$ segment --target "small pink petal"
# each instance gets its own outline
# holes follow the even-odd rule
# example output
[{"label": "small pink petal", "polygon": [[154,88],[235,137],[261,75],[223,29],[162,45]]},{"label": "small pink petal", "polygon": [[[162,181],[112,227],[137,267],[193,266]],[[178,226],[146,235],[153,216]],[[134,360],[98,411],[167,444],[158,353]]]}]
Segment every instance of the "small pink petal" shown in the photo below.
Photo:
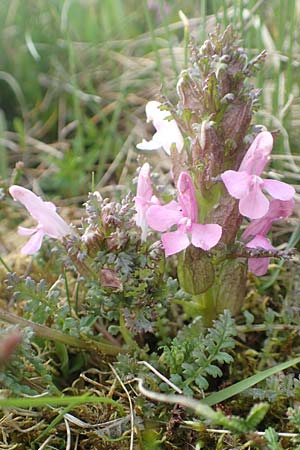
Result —
[{"label": "small pink petal", "polygon": [[153,193],[150,175],[150,165],[146,162],[141,168],[139,173],[137,187],[137,197],[140,197],[146,201],[150,201]]},{"label": "small pink petal", "polygon": [[292,199],[295,194],[295,189],[291,186],[286,183],[280,181],[268,179],[264,180],[263,181],[263,187],[272,197],[283,201],[287,201],[291,199]]},{"label": "small pink petal", "polygon": [[[39,197],[29,190],[17,185],[13,185],[8,189],[13,198],[23,204],[32,217],[38,222],[38,228],[43,229],[43,233],[60,240],[65,236],[72,233],[71,228],[67,224],[56,212],[56,208],[54,204],[50,202],[45,202]],[[27,232],[21,229],[21,233],[25,233]]]},{"label": "small pink petal", "polygon": [[38,229],[37,227],[33,228],[27,228],[20,226],[19,225],[18,230],[19,235],[24,236],[30,236],[35,233],[36,233],[37,229]]},{"label": "small pink petal", "polygon": [[38,215],[38,211],[42,208],[43,210],[44,203],[42,199],[36,195],[31,191],[18,185],[14,185],[9,188],[10,195],[11,194],[15,201],[19,201],[27,210],[33,218],[39,221]]},{"label": "small pink petal", "polygon": [[136,223],[142,230],[142,234],[141,238],[143,242],[146,240],[148,229],[148,225],[146,219],[146,213],[149,208],[152,204],[159,204],[159,200],[153,195],[152,185],[150,175],[150,165],[146,162],[141,168],[139,173],[137,187],[137,196],[134,198],[135,206],[137,213],[135,217]]},{"label": "small pink petal", "polygon": [[146,219],[149,226],[155,230],[163,232],[170,228],[173,225],[177,224],[183,216],[181,209],[178,203],[172,200],[169,204],[163,205],[154,205],[149,208],[146,213]]},{"label": "small pink petal", "polygon": [[247,241],[248,239],[257,235],[258,234],[262,235],[266,235],[268,233],[272,226],[273,221],[269,218],[268,217],[268,211],[267,214],[261,218],[253,220],[247,227],[240,238],[244,241]]},{"label": "small pink petal", "polygon": [[206,251],[209,250],[216,245],[219,241],[222,235],[222,227],[216,224],[197,224],[193,223],[191,231],[191,240],[193,245],[202,249]]},{"label": "small pink petal", "polygon": [[277,220],[289,217],[293,212],[295,206],[295,202],[293,198],[287,201],[284,201],[276,199],[274,200],[272,199],[270,203],[270,207],[268,213],[272,219],[273,220]]},{"label": "small pink petal", "polygon": [[247,195],[240,200],[239,205],[239,210],[242,215],[250,218],[251,219],[257,219],[262,217],[268,212],[269,206],[269,201],[261,191],[259,184],[254,184],[252,188]]},{"label": "small pink petal", "polygon": [[257,276],[260,276],[265,275],[268,270],[268,268],[270,261],[270,257],[265,257],[267,258],[250,258],[248,261],[248,267],[249,271]]},{"label": "small pink petal", "polygon": [[240,166],[239,171],[245,171],[251,174],[257,175],[261,175],[269,159],[272,150],[273,144],[273,138],[271,133],[266,131],[258,134],[247,151],[244,157]]},{"label": "small pink petal", "polygon": [[249,190],[252,177],[246,172],[240,172],[229,170],[224,172],[221,176],[222,180],[226,187],[226,188],[231,196],[237,199],[241,199],[248,194]]},{"label": "small pink petal", "polygon": [[[270,257],[264,258],[250,258],[248,261],[248,265],[250,272],[251,272],[258,276],[262,276],[267,272],[270,260]],[[274,248],[271,243],[270,240],[263,236],[258,235],[248,243],[245,247],[257,249],[261,248],[265,250],[273,250]]]},{"label": "small pink petal", "polygon": [[173,232],[168,232],[163,234],[161,238],[165,252],[165,255],[168,256],[175,254],[183,250],[189,246],[190,242],[188,236],[181,228]]},{"label": "small pink petal", "polygon": [[44,235],[45,234],[42,229],[39,229],[36,233],[32,235],[32,236],[26,244],[21,250],[22,253],[26,255],[31,255],[35,253],[40,249]]},{"label": "small pink petal", "polygon": [[196,197],[193,183],[191,178],[189,174],[185,172],[181,172],[179,176],[177,184],[178,196],[178,200],[183,212],[184,216],[189,218],[193,222],[197,222],[198,218],[198,210]]},{"label": "small pink petal", "polygon": [[292,199],[288,201],[274,200],[272,199],[270,203],[269,210],[262,218],[251,221],[242,235],[241,240],[247,240],[252,236],[261,235],[265,236],[271,228],[274,221],[282,219],[287,217],[291,215],[294,209],[294,200]]},{"label": "small pink petal", "polygon": [[56,208],[57,209],[55,205],[52,202],[48,201],[44,201],[43,204],[44,202],[44,206],[48,207],[51,212],[56,212]]},{"label": "small pink petal", "polygon": [[257,248],[261,248],[267,250],[274,250],[274,248],[271,243],[269,239],[264,236],[258,235],[249,242],[246,245],[247,248],[252,248],[256,249]]},{"label": "small pink petal", "polygon": [[135,197],[135,208],[137,212],[135,216],[136,225],[142,229],[142,238],[141,236],[142,241],[145,241],[146,239],[148,227],[146,219],[146,211],[148,207],[143,199]]},{"label": "small pink petal", "polygon": [[62,238],[72,233],[72,230],[69,226],[56,212],[52,212],[52,214],[47,214],[46,211],[42,211],[41,214],[39,224],[41,224],[43,229],[44,233],[55,239],[62,240]]}]

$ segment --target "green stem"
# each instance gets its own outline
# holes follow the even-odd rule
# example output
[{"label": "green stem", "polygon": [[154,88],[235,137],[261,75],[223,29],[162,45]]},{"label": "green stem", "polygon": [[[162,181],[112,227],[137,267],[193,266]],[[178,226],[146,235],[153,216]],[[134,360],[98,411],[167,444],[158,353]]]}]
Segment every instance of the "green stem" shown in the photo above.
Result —
[{"label": "green stem", "polygon": [[5,262],[1,256],[0,258],[0,262],[8,272],[11,272],[11,270],[7,264]]},{"label": "green stem", "polygon": [[120,312],[120,317],[119,321],[120,325],[120,331],[125,342],[132,350],[140,350],[137,344],[132,337],[131,334],[127,328],[126,325],[121,309]]},{"label": "green stem", "polygon": [[202,317],[203,326],[208,327],[212,325],[213,320],[215,320],[217,316],[217,310],[215,302],[213,287],[211,287],[204,293],[193,296],[193,299],[195,303],[196,301],[199,311],[199,312]]},{"label": "green stem", "polygon": [[77,348],[82,349],[89,351],[93,351],[109,355],[116,355],[120,353],[124,353],[126,351],[120,347],[104,342],[100,342],[93,339],[84,335],[79,338],[74,336],[67,335],[57,330],[48,327],[22,318],[14,314],[8,312],[0,308],[0,320],[13,324],[21,325],[19,326],[24,327],[31,327],[34,331],[37,336],[51,340],[63,343],[70,346]]}]

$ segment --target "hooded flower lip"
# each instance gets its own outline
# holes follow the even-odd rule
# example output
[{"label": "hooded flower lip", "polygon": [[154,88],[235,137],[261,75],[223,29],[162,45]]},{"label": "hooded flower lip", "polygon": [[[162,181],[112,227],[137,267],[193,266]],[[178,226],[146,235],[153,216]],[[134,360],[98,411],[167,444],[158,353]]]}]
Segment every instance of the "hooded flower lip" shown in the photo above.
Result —
[{"label": "hooded flower lip", "polygon": [[242,240],[246,241],[250,238],[259,235],[265,236],[268,233],[272,226],[273,222],[289,217],[293,213],[295,203],[294,199],[288,200],[290,201],[272,200],[270,201],[270,205],[267,214],[259,219],[253,220],[247,227],[242,235]]},{"label": "hooded flower lip", "polygon": [[270,155],[272,151],[273,143],[273,138],[271,132],[264,131],[259,133],[253,141],[246,153],[241,163],[239,170],[240,172],[245,171],[249,174],[257,175],[261,175],[270,158]]},{"label": "hooded flower lip", "polygon": [[[155,205],[150,207],[146,213],[147,224],[156,231],[166,232],[161,237],[166,256],[175,254],[185,249],[191,244],[206,251],[218,244],[222,234],[222,228],[217,224],[197,224],[198,211],[194,188],[191,178],[187,172],[181,172],[177,183],[178,197],[178,202],[172,201],[165,205]],[[169,232],[164,231],[177,224],[177,230]]]},{"label": "hooded flower lip", "polygon": [[155,101],[149,101],[146,106],[146,110],[147,122],[152,122],[156,130],[156,132],[150,141],[146,141],[145,139],[135,147],[141,150],[156,150],[162,147],[169,156],[171,153],[171,148],[173,144],[176,146],[178,152],[181,152],[184,145],[184,141],[181,133],[175,120],[170,117],[170,112],[159,108],[163,105],[159,102]]},{"label": "hooded flower lip", "polygon": [[32,236],[27,243],[21,250],[22,254],[31,255],[39,250],[42,244],[43,237],[46,235],[53,238],[61,240],[65,236],[72,233],[72,231],[68,224],[56,213],[56,208],[54,204],[43,200],[31,191],[18,185],[13,185],[8,190],[15,201],[19,201],[26,208],[29,213],[38,223],[36,227],[31,229],[20,227],[18,229],[19,234],[23,236]]},{"label": "hooded flower lip", "polygon": [[135,208],[137,212],[135,219],[137,224],[142,230],[142,241],[145,241],[146,239],[148,227],[146,219],[146,212],[151,205],[160,203],[159,201],[153,194],[153,192],[150,175],[150,166],[147,162],[141,167],[138,178],[137,190],[137,194],[134,200],[135,202]]},{"label": "hooded flower lip", "polygon": [[273,139],[271,133],[267,132],[262,132],[257,135],[247,152],[242,162],[238,171],[230,170],[224,172],[221,176],[222,180],[231,196],[239,200],[239,210],[242,215],[254,219],[258,219],[264,216],[268,211],[270,203],[266,196],[263,194],[262,189],[268,192],[273,198],[283,201],[288,201],[292,199],[295,193],[294,188],[283,182],[275,180],[263,180],[260,176],[264,168],[268,161],[270,153],[272,149]]}]

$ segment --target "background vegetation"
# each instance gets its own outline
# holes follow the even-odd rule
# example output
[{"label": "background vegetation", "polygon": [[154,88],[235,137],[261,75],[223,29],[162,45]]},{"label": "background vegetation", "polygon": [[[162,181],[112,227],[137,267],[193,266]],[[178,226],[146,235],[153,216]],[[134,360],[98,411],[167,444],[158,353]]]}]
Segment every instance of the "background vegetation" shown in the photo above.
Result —
[{"label": "background vegetation", "polygon": [[95,173],[95,184],[102,188],[109,182],[124,184],[129,165],[136,160],[135,145],[144,134],[144,108],[146,101],[161,92],[173,98],[177,74],[186,66],[188,33],[178,15],[180,8],[189,20],[189,33],[196,42],[202,42],[218,22],[223,26],[231,23],[240,31],[243,44],[248,50],[249,59],[265,48],[268,52],[267,63],[254,82],[262,89],[261,108],[257,121],[283,132],[277,143],[277,152],[299,154],[299,40],[299,0],[245,0],[235,1],[217,0],[181,1],[151,0],[147,1],[119,0],[53,0],[49,2],[42,0],[2,0],[0,7],[1,51],[0,92],[1,104],[0,130],[1,144],[0,173],[5,180],[18,160],[23,162],[22,170],[26,183],[31,185],[34,178],[45,192],[67,197],[85,194],[91,183],[91,172]]}]

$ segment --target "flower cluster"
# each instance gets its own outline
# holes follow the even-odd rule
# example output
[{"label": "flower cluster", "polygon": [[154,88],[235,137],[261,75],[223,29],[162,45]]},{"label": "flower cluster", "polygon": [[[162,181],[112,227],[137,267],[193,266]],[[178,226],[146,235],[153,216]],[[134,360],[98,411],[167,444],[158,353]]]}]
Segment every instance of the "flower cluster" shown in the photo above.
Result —
[{"label": "flower cluster", "polygon": [[[149,170],[149,165],[146,163],[141,169],[138,180],[138,193],[145,192],[146,194],[144,202],[139,195],[135,199],[137,214],[136,222],[139,226],[142,217],[146,224],[157,231],[163,232],[162,241],[166,256],[170,256],[183,250],[191,244],[204,250],[209,250],[219,242],[222,234],[222,228],[216,224],[198,224],[198,210],[196,198],[192,180],[189,174],[185,172],[181,172],[177,185],[177,192],[178,202],[172,201],[164,205],[158,204],[157,198],[155,202],[147,200],[153,198]],[[174,231],[166,231],[174,226],[178,228]]]},{"label": "flower cluster", "polygon": [[[247,248],[269,250],[275,249],[267,237],[273,222],[287,217],[293,212],[295,189],[282,181],[260,178],[269,160],[273,145],[273,138],[271,132],[263,131],[256,136],[243,158],[238,170],[227,170],[220,174],[220,178],[228,192],[233,198],[239,200],[239,214],[253,220],[242,235],[241,239]],[[148,227],[163,233],[161,239],[165,252],[165,256],[169,256],[181,252],[191,244],[205,251],[209,250],[218,244],[222,236],[222,227],[215,223],[198,224],[199,210],[195,190],[191,176],[185,170],[180,173],[177,183],[177,201],[172,201],[164,205],[154,196],[151,184],[149,163],[145,163],[140,171],[138,179],[137,194],[135,198],[136,218],[136,224],[142,228],[142,240],[146,239]],[[185,142],[174,119],[168,120],[170,114],[164,110],[159,102],[149,102],[146,107],[147,119],[152,121],[157,131],[150,142],[144,141],[136,147],[140,149],[155,150],[162,146],[169,155],[173,144],[180,153]],[[248,265],[250,271],[257,275],[262,275],[266,273],[270,258],[249,258]],[[264,190],[274,199],[270,201],[262,191]]]},{"label": "flower cluster", "polygon": [[224,172],[221,176],[222,180],[231,196],[239,200],[239,210],[242,215],[252,219],[259,219],[268,213],[270,203],[266,196],[262,193],[262,189],[268,192],[273,198],[284,201],[288,201],[292,199],[295,193],[294,188],[285,183],[275,180],[267,180],[260,177],[267,163],[272,150],[273,140],[271,133],[267,132],[260,132],[257,136],[248,150],[242,162],[238,171],[230,170]]}]

